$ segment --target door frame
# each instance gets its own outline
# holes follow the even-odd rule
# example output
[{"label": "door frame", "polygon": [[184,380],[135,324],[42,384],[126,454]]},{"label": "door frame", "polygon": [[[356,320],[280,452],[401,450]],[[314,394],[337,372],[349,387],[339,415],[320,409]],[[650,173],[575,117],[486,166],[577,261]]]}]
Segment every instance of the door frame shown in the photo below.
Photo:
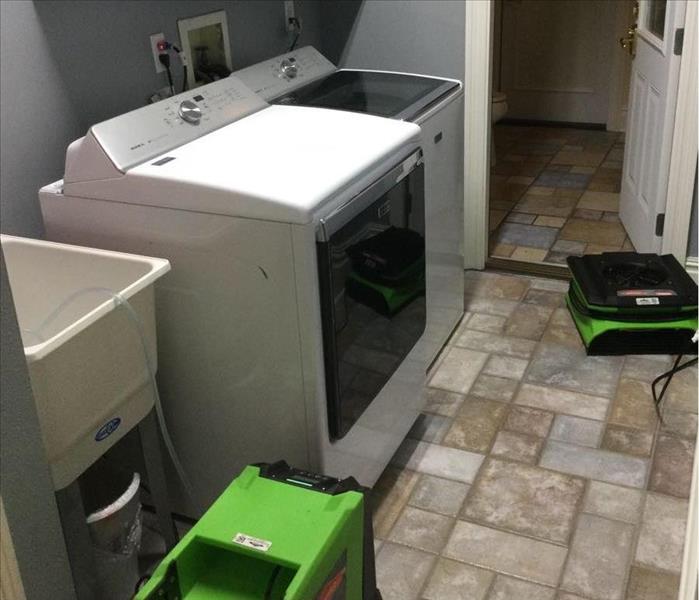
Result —
[{"label": "door frame", "polygon": [[[483,269],[488,255],[487,212],[489,188],[489,154],[491,131],[491,96],[493,25],[494,9],[491,0],[472,0],[465,2],[465,30],[464,85],[466,101],[464,105],[464,267],[474,269]],[[697,36],[697,22],[699,7],[696,2],[687,2],[683,54],[680,67],[665,215],[665,225],[661,252],[674,254],[681,264],[685,264],[694,181],[698,152],[697,129],[697,70],[699,66]]]},{"label": "door frame", "polygon": [[488,204],[490,169],[491,103],[493,25],[494,12],[491,0],[465,1],[465,35],[464,88],[465,97],[464,112],[464,269],[483,269],[488,255]]},{"label": "door frame", "polygon": [[684,27],[685,31],[679,77],[668,181],[668,188],[665,212],[665,224],[662,243],[662,253],[671,253],[684,265],[686,261],[686,251],[689,237],[694,181],[699,150],[697,104],[699,100],[697,91],[699,60],[697,56],[697,20],[699,16],[699,8],[696,2],[687,2]]},{"label": "door frame", "polygon": [[[615,51],[612,58],[612,66],[610,72],[610,82],[608,102],[608,112],[606,126],[609,131],[625,131],[628,108],[630,73],[630,59],[628,54],[620,51]],[[633,17],[633,0],[618,1],[615,7],[615,15],[613,49],[618,50],[617,37],[623,36],[631,24]],[[623,102],[624,91],[626,91],[626,103]]]}]

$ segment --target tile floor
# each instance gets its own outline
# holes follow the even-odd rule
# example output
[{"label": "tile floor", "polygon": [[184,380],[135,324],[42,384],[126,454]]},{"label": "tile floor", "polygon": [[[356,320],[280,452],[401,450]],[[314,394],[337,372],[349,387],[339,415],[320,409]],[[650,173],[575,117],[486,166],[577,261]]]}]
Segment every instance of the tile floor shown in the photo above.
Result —
[{"label": "tile floor", "polygon": [[670,357],[587,357],[563,301],[565,282],[486,272],[467,272],[466,316],[431,374],[425,410],[375,488],[375,525],[378,583],[385,600],[664,600],[677,598],[697,422],[697,369],[689,369],[675,376],[665,401],[663,426],[656,420],[648,381],[669,367]]},{"label": "tile floor", "polygon": [[489,210],[490,252],[493,257],[564,265],[566,256],[634,249],[618,217],[623,149],[623,133],[562,128],[500,125],[494,127],[497,163],[491,170],[491,185]]}]

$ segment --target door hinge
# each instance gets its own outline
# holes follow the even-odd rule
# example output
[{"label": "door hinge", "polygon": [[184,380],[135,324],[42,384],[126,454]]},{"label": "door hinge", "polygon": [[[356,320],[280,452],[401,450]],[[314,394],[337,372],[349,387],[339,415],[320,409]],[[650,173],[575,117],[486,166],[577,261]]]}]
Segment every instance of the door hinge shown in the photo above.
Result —
[{"label": "door hinge", "polygon": [[659,237],[663,235],[664,227],[665,213],[661,213],[656,216],[655,235]]},{"label": "door hinge", "polygon": [[681,55],[683,50],[684,32],[684,28],[679,28],[675,30],[674,47],[674,55]]}]

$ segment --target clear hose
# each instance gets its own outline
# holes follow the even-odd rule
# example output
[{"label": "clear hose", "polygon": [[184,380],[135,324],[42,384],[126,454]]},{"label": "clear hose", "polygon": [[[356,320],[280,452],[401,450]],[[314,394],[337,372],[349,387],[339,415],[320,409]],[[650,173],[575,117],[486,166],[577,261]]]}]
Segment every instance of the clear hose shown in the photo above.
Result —
[{"label": "clear hose", "polygon": [[154,359],[149,355],[144,327],[140,318],[127,299],[119,293],[105,287],[89,287],[80,290],[70,295],[41,322],[37,327],[32,330],[23,329],[23,332],[35,337],[38,341],[37,343],[46,341],[41,331],[55,320],[67,306],[77,298],[92,293],[107,295],[114,301],[116,308],[123,307],[128,317],[135,327],[139,336],[148,373],[152,388],[156,413],[164,444],[180,480],[190,501],[195,505],[193,489],[175,449],[167,427],[155,375]]}]

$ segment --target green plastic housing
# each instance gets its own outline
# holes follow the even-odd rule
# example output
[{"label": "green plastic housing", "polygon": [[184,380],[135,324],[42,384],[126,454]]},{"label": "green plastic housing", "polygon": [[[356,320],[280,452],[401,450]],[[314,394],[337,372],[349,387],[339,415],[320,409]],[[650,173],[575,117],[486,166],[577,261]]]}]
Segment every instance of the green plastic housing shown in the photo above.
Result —
[{"label": "green plastic housing", "polygon": [[[646,353],[653,354],[665,353],[670,354],[691,353],[693,349],[691,339],[699,324],[696,306],[683,307],[674,320],[663,319],[660,310],[651,308],[633,310],[587,304],[577,283],[574,279],[565,299],[576,327],[589,354],[594,355],[642,354]],[[595,312],[598,316],[593,316],[577,309],[572,295],[583,300],[586,311]],[[649,320],[648,315],[658,314],[658,321]],[[634,322],[633,317],[634,311],[640,318]],[[609,315],[602,318],[601,314]]]},{"label": "green plastic housing", "polygon": [[147,584],[136,595],[136,600],[254,600],[307,600],[362,599],[364,495],[356,490],[333,495],[261,477],[259,467],[247,466],[197,523],[162,561]]}]

